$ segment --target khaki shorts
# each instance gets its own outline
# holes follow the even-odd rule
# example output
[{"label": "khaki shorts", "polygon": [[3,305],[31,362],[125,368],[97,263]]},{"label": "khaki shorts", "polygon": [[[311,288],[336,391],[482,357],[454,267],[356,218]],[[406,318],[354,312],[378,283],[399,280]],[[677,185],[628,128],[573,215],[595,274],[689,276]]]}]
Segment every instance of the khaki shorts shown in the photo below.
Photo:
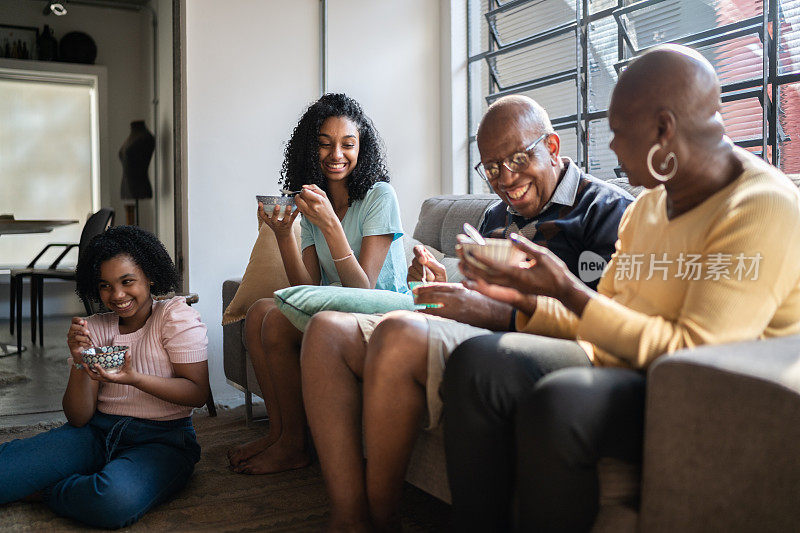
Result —
[{"label": "khaki shorts", "polygon": [[[471,338],[493,333],[489,330],[468,325],[453,320],[420,313],[419,315],[427,320],[428,328],[427,376],[426,385],[427,420],[425,425],[426,429],[433,429],[439,424],[442,411],[442,401],[439,391],[443,376],[444,367],[448,358],[458,345]],[[364,341],[368,342],[377,324],[383,319],[384,315],[353,313],[362,333]]]}]

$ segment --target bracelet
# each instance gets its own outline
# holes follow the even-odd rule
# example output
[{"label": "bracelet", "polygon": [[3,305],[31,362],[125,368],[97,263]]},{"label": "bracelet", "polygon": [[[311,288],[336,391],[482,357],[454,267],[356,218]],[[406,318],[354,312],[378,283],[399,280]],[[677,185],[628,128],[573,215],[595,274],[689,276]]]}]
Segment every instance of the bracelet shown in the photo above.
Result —
[{"label": "bracelet", "polygon": [[343,261],[347,259],[352,256],[354,256],[354,252],[351,250],[348,254],[338,259],[333,259],[334,264],[335,263]]}]

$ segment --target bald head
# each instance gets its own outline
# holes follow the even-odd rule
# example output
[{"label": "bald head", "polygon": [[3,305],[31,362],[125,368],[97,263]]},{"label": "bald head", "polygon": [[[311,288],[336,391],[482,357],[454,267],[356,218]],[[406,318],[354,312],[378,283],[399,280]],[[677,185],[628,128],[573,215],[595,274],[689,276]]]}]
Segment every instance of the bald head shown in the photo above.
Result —
[{"label": "bald head", "polygon": [[661,111],[669,111],[675,116],[680,135],[694,139],[710,136],[717,138],[722,135],[720,118],[717,114],[720,110],[720,85],[712,65],[699,53],[687,47],[675,45],[664,45],[652,49],[635,59],[620,76],[612,95],[609,113],[632,121],[646,120]]},{"label": "bald head", "polygon": [[[560,157],[560,139],[553,129],[546,111],[531,98],[519,95],[502,97],[489,107],[481,121],[477,134],[477,143],[482,165],[491,164],[498,171],[488,184],[506,203],[528,219],[538,215],[551,197],[565,165]],[[527,162],[520,168],[513,169],[507,165],[508,158],[521,154]]]},{"label": "bald head", "polygon": [[495,137],[500,133],[509,129],[528,133],[535,137],[545,133],[552,133],[553,129],[547,113],[539,104],[529,97],[521,95],[512,95],[500,98],[488,108],[480,123],[477,133],[477,143],[481,144],[482,138]]}]

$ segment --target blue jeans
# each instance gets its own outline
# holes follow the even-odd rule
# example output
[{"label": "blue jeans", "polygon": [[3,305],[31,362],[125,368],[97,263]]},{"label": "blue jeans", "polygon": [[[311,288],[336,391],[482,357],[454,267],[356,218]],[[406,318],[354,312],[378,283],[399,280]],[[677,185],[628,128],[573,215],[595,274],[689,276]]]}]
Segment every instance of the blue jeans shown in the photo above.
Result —
[{"label": "blue jeans", "polygon": [[75,519],[95,527],[116,528],[131,525],[154,506],[170,498],[187,483],[200,456],[200,448],[190,418],[168,421],[156,421],[112,415],[96,412],[88,424],[79,428],[68,424],[27,439],[19,439],[0,445],[0,504],[16,501],[35,492],[41,492],[46,503],[59,515]]}]

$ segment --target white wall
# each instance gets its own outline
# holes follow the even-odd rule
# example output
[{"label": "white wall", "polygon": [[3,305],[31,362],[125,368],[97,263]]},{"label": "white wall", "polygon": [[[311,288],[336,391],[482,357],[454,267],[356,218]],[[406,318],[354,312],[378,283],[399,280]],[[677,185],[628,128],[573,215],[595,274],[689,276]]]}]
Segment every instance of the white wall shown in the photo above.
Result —
[{"label": "white wall", "polygon": [[191,0],[186,3],[186,80],[188,152],[188,239],[189,289],[201,295],[197,306],[209,329],[209,354],[212,383],[216,397],[233,389],[224,385],[222,366],[221,292],[222,280],[243,275],[257,231],[255,194],[275,194],[278,190],[278,180],[284,144],[306,105],[318,96],[318,0],[295,0],[291,2],[252,0]]},{"label": "white wall", "polygon": [[386,145],[391,181],[397,192],[406,233],[411,234],[423,199],[441,193],[440,76],[439,2],[428,0],[397,0],[377,2],[373,0],[328,0],[328,91],[346,93],[358,100],[374,122]]},{"label": "white wall", "polygon": [[[187,78],[189,289],[200,294],[198,308],[209,327],[212,384],[216,395],[227,390],[222,373],[221,284],[225,278],[242,276],[256,233],[254,194],[276,192],[284,144],[305,107],[319,96],[319,0],[297,0],[290,2],[247,0],[192,0],[186,2]],[[423,199],[442,192],[442,130],[440,126],[440,2],[429,0],[328,0],[329,91],[345,91],[360,101],[385,140],[392,183],[397,190],[406,232],[411,232]]]}]

